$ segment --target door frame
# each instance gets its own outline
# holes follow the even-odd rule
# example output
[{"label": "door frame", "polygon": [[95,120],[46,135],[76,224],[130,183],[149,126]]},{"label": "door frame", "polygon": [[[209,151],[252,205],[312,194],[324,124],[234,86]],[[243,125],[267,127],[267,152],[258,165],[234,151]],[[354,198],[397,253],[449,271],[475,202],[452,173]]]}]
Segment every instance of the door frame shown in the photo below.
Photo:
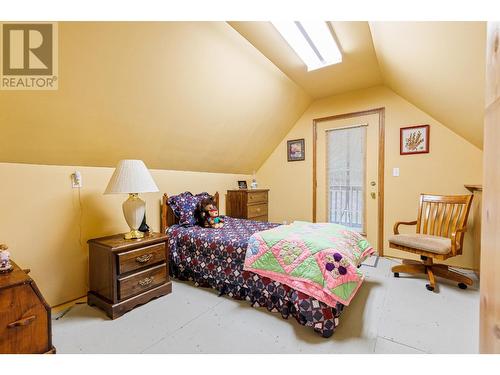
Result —
[{"label": "door frame", "polygon": [[317,130],[318,124],[322,122],[348,118],[357,117],[374,114],[378,114],[379,132],[378,167],[378,216],[378,235],[377,244],[379,256],[383,256],[384,250],[384,184],[385,142],[385,107],[376,108],[360,111],[345,113],[313,119],[313,181],[312,212],[313,222],[316,222],[317,216]]}]

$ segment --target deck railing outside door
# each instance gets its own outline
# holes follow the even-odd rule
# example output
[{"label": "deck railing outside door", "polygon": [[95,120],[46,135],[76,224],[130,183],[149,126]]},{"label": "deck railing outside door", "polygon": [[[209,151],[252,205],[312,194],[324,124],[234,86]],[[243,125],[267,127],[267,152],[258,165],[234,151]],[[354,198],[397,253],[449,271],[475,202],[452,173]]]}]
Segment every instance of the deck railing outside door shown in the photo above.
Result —
[{"label": "deck railing outside door", "polygon": [[363,186],[334,186],[330,185],[329,194],[330,215],[329,222],[339,224],[356,229],[361,229],[363,226]]}]

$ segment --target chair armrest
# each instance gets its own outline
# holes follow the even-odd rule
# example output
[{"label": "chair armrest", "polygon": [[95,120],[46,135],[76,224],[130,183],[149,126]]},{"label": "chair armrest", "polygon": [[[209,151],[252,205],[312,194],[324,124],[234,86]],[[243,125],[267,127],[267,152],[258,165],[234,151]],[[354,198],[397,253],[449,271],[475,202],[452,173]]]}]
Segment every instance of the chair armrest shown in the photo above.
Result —
[{"label": "chair armrest", "polygon": [[457,247],[457,235],[461,233],[465,233],[467,230],[466,226],[462,228],[458,229],[454,231],[451,235],[451,253],[454,255],[456,255]]},{"label": "chair armrest", "polygon": [[396,222],[394,226],[394,234],[397,235],[399,234],[399,226],[402,225],[416,225],[417,223],[417,221],[412,221],[410,222]]}]

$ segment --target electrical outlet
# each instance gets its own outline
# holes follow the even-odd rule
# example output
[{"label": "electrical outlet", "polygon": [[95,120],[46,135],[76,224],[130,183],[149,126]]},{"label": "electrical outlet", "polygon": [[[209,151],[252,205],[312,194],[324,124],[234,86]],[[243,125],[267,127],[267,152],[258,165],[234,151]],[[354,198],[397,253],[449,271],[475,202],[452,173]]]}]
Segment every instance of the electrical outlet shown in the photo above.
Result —
[{"label": "electrical outlet", "polygon": [[392,172],[393,177],[399,177],[400,175],[400,171],[398,167],[394,167],[396,168],[393,168],[393,174]]},{"label": "electrical outlet", "polygon": [[72,187],[75,188],[82,188],[82,177],[80,172],[79,171],[75,171],[71,176],[72,183]]}]

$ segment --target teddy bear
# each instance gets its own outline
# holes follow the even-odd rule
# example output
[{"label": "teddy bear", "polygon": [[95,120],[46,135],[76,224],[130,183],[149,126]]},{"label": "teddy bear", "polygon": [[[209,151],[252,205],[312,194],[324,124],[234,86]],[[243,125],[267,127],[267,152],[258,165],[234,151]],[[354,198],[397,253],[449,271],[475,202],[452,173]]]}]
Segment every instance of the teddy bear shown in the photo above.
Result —
[{"label": "teddy bear", "polygon": [[221,216],[219,216],[219,212],[211,196],[200,201],[197,208],[197,220],[200,225],[207,228],[222,228],[224,225],[224,218]]}]

